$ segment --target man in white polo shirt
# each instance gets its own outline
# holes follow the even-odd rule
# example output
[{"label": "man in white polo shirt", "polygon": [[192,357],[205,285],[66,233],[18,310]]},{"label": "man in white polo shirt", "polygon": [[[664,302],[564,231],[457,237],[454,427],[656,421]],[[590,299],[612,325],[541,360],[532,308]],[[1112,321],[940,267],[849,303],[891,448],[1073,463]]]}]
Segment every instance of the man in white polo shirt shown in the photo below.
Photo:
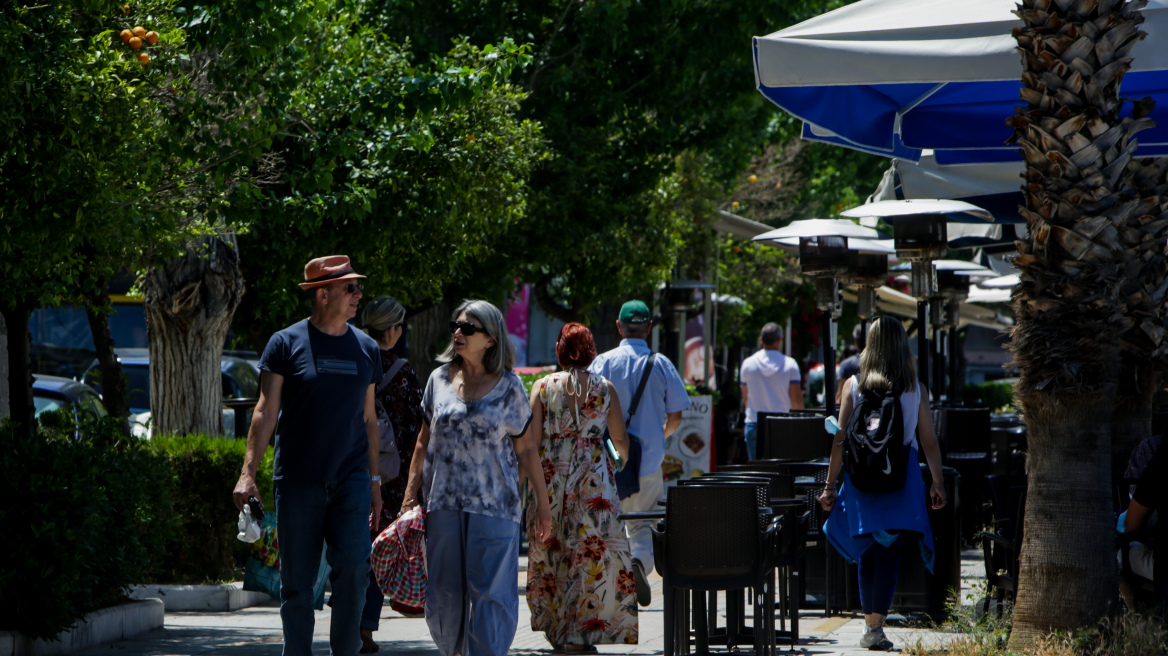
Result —
[{"label": "man in white polo shirt", "polygon": [[749,458],[753,461],[756,457],[757,423],[757,412],[783,413],[803,408],[803,400],[800,369],[796,361],[779,350],[783,339],[783,329],[776,323],[770,322],[763,327],[760,334],[761,350],[745,359],[741,365],[739,379],[746,414],[744,432]]}]

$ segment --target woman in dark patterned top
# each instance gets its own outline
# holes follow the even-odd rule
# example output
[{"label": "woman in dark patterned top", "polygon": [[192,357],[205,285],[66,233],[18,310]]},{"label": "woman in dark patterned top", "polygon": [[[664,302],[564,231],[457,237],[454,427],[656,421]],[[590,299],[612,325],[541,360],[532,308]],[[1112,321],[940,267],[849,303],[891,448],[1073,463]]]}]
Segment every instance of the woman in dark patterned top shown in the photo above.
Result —
[{"label": "woman in dark patterned top", "polygon": [[[375,535],[389,526],[397,516],[403,500],[410,466],[422,420],[421,408],[422,394],[415,368],[408,362],[402,362],[392,379],[378,388],[377,400],[385,410],[392,427],[401,461],[400,474],[394,480],[383,480],[381,485],[383,508]],[[365,331],[379,344],[383,374],[388,374],[401,359],[391,351],[404,334],[407,325],[404,308],[390,296],[380,296],[365,307],[361,317]],[[361,653],[373,653],[379,650],[371,635],[378,629],[383,602],[383,595],[371,572],[366,602],[361,623],[362,644]]]}]

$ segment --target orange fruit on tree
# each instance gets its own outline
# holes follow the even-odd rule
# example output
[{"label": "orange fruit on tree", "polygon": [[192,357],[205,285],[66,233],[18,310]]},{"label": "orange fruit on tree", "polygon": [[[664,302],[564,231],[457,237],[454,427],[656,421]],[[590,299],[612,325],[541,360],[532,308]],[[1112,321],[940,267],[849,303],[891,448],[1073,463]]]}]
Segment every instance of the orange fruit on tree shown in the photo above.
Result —
[{"label": "orange fruit on tree", "polygon": [[124,15],[128,15],[130,12],[130,5],[128,4],[124,4],[121,9]]},{"label": "orange fruit on tree", "polygon": [[125,29],[120,32],[120,37],[123,43],[128,43],[133,36],[132,31]]},{"label": "orange fruit on tree", "polygon": [[730,206],[734,209],[738,209],[740,205],[741,204],[737,201],[733,201]]},{"label": "orange fruit on tree", "polygon": [[159,37],[158,33],[154,31],[150,31],[145,34],[144,38],[146,42],[150,45],[155,45],[159,41]]},{"label": "orange fruit on tree", "polygon": [[145,65],[149,63],[150,58],[148,53],[143,52],[138,54],[137,57],[138,61],[141,65]]},{"label": "orange fruit on tree", "polygon": [[146,29],[140,26],[135,26],[132,31],[134,35],[140,37],[144,37],[146,33]]},{"label": "orange fruit on tree", "polygon": [[142,39],[136,36],[130,38],[129,42],[128,42],[131,48],[136,50],[141,48],[143,44]]},{"label": "orange fruit on tree", "polygon": [[750,183],[754,183],[758,181],[758,176],[754,174],[751,174],[748,179]]}]

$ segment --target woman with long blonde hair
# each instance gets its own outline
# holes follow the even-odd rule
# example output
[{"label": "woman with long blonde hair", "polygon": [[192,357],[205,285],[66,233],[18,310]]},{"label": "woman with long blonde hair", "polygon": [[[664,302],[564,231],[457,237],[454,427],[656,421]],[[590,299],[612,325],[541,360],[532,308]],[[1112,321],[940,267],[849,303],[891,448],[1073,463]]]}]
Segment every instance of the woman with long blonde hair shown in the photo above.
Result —
[{"label": "woman with long blonde hair", "polygon": [[[893,645],[884,634],[883,625],[894,594],[902,546],[906,539],[918,538],[927,569],[933,570],[934,543],[925,502],[926,494],[919,466],[918,449],[923,450],[932,478],[928,496],[932,509],[942,509],[946,502],[939,447],[932,424],[927,391],[916,379],[916,366],[903,325],[893,317],[883,316],[873,320],[869,328],[866,347],[860,357],[860,373],[844,383],[839,419],[840,431],[831,452],[828,478],[820,498],[821,506],[832,513],[823,529],[838,552],[859,566],[860,596],[867,627],[859,646],[873,650],[890,650]],[[857,489],[846,472],[837,492],[843,461],[847,426],[864,393],[898,396],[903,432],[901,447],[906,453],[908,464],[903,485],[898,490],[883,492],[867,492]]]}]

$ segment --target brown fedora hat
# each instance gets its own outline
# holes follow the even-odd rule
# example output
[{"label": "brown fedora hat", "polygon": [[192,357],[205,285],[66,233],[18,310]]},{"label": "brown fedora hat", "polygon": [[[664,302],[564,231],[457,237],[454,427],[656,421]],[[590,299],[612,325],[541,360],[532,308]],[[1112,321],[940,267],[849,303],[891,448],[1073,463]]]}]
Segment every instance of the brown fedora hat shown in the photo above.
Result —
[{"label": "brown fedora hat", "polygon": [[331,284],[340,280],[355,279],[363,279],[367,276],[357,274],[352,268],[349,257],[344,255],[334,255],[313,259],[306,264],[304,270],[305,282],[298,284],[303,289],[309,289]]}]

